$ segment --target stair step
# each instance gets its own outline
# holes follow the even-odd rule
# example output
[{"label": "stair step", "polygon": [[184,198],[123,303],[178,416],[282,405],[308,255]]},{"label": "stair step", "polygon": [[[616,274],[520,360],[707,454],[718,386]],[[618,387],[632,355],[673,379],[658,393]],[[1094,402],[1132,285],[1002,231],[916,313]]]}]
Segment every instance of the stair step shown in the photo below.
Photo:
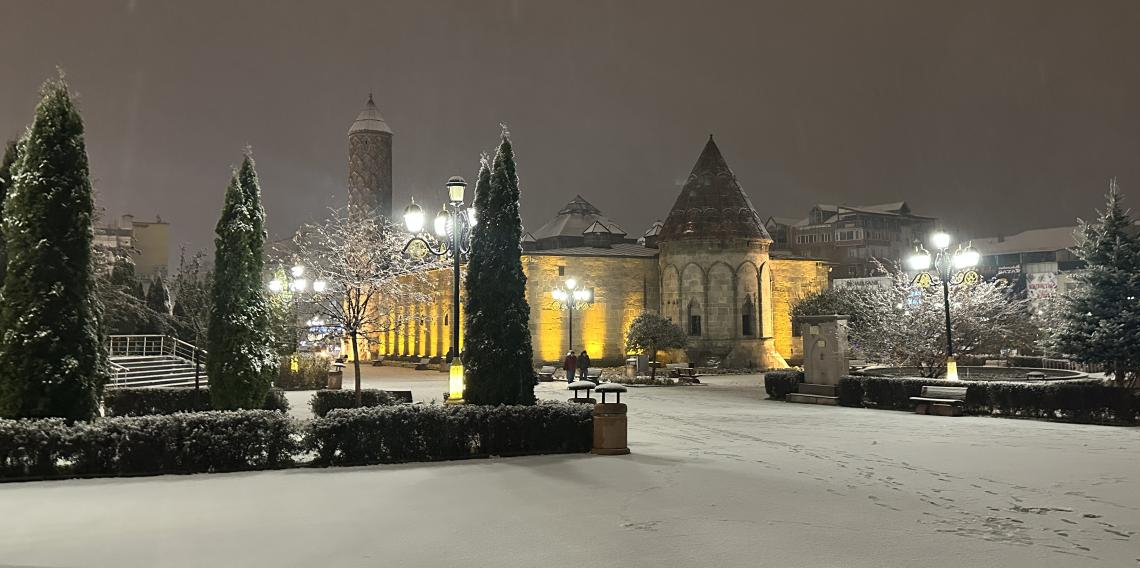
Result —
[{"label": "stair step", "polygon": [[786,397],[786,402],[813,404],[837,406],[838,404],[838,397],[832,396],[826,396],[810,394],[796,393],[789,393]]},{"label": "stair step", "polygon": [[837,388],[835,385],[803,383],[798,385],[797,393],[831,397],[835,397]]}]

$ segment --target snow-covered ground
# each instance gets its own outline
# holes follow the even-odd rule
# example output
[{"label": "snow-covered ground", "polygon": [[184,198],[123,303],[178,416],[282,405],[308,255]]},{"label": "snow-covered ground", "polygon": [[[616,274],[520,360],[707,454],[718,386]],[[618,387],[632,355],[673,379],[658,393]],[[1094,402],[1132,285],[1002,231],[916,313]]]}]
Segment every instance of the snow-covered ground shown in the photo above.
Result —
[{"label": "snow-covered ground", "polygon": [[[939,566],[1048,567],[1140,567],[1140,430],[989,418],[947,418],[896,412],[797,405],[763,400],[758,375],[712,378],[708,386],[630,389],[630,456],[567,455],[392,466],[10,484],[0,485],[0,566],[487,566],[504,567],[676,566],[867,567]],[[370,371],[367,386],[412,387],[418,399],[439,398],[445,386],[445,374],[383,369]],[[546,398],[565,398],[564,385],[543,384],[539,392]],[[298,392],[294,406],[308,397]]]}]

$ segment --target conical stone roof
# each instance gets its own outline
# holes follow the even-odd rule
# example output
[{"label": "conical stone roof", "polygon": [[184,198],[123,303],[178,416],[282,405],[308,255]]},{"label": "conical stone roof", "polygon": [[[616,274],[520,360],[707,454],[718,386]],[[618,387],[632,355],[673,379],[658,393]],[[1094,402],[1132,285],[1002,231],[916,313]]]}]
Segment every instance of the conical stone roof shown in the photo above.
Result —
[{"label": "conical stone roof", "polygon": [[760,218],[710,135],[709,139],[692,170],[661,229],[659,241],[711,238],[742,238],[771,240]]},{"label": "conical stone roof", "polygon": [[364,131],[382,132],[390,134],[393,132],[382,117],[378,108],[374,102],[371,93],[365,107],[359,114],[350,128],[349,133]]}]

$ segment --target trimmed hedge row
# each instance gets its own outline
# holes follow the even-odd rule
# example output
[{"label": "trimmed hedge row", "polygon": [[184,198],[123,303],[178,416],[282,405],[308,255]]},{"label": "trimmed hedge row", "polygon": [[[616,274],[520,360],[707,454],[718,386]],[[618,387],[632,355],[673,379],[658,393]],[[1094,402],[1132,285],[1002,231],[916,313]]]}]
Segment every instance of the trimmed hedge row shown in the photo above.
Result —
[{"label": "trimmed hedge row", "polygon": [[898,410],[912,410],[915,405],[908,400],[913,396],[920,396],[923,385],[968,387],[964,411],[974,414],[1045,419],[1070,422],[1119,425],[1134,425],[1140,423],[1140,392],[1109,385],[1095,379],[1031,383],[1003,381],[950,381],[934,379],[878,377],[843,377],[839,384],[839,405]]},{"label": "trimmed hedge row", "polygon": [[320,465],[354,465],[459,459],[493,456],[579,452],[589,451],[592,443],[592,405],[544,403],[531,406],[436,406],[406,405],[333,410],[325,418],[309,421],[304,428],[305,448],[317,454],[314,463]]},{"label": "trimmed hedge row", "polygon": [[588,452],[592,443],[592,406],[560,403],[530,406],[442,406],[402,405],[333,410],[325,417],[299,423],[284,413],[264,410],[192,412],[134,417],[105,418],[70,425],[61,419],[25,420],[0,420],[0,479],[33,479],[238,471],[289,467],[313,458],[312,465],[348,465],[460,459],[476,457],[578,452]]},{"label": "trimmed hedge row", "polygon": [[[348,409],[355,408],[355,391],[350,389],[340,390],[331,390],[323,389],[315,392],[310,400],[310,406],[313,414],[318,417],[324,417],[334,409]],[[389,406],[399,403],[384,390],[376,389],[361,389],[361,407]]]},{"label": "trimmed hedge row", "polygon": [[0,420],[0,478],[44,478],[78,476],[113,476],[147,474],[215,472],[281,468],[290,465],[299,449],[296,424],[281,412],[258,410],[254,411],[206,412],[101,419],[69,425],[60,419],[26,420]]},{"label": "trimmed hedge row", "polygon": [[780,400],[784,400],[787,394],[796,392],[798,384],[804,382],[804,372],[795,370],[778,370],[765,373],[764,378],[765,390],[769,399]]},{"label": "trimmed hedge row", "polygon": [[[199,412],[212,410],[208,387],[203,386],[200,392],[196,393],[194,387],[130,388],[109,389],[105,391],[103,399],[105,414],[111,417],[159,415],[165,415],[183,412]],[[270,389],[261,410],[289,411],[289,403],[283,391],[279,389]]]}]

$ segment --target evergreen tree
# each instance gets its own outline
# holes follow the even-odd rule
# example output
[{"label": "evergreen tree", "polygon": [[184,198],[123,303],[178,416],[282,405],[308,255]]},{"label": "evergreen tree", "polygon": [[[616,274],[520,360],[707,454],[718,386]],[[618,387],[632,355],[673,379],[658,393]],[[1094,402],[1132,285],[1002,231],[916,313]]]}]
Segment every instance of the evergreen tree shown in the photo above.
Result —
[{"label": "evergreen tree", "polygon": [[1078,361],[1104,365],[1117,381],[1134,381],[1140,374],[1140,243],[1134,233],[1133,220],[1124,206],[1116,181],[1111,180],[1106,207],[1094,223],[1082,223],[1077,232],[1077,244],[1074,253],[1087,264],[1087,268],[1075,274],[1076,287],[1060,300],[1060,319],[1053,330],[1050,343],[1052,348]]},{"label": "evergreen tree", "polygon": [[227,190],[222,214],[216,228],[214,274],[208,334],[207,372],[211,385],[210,392],[214,407],[219,409],[260,408],[277,369],[269,325],[269,309],[262,280],[264,242],[266,237],[264,226],[264,210],[261,204],[257,177],[252,159],[247,152],[239,169],[235,172]]},{"label": "evergreen tree", "polygon": [[484,158],[476,187],[475,205],[480,221],[474,228],[466,278],[466,326],[463,358],[466,370],[465,401],[476,404],[533,404],[535,377],[532,365],[532,348],[528,324],[531,311],[525,296],[526,279],[521,266],[521,221],[519,211],[519,190],[514,154],[509,138],[504,133],[490,172]]},{"label": "evergreen tree", "polygon": [[0,343],[0,415],[12,417],[62,417],[73,421],[93,418],[106,376],[103,366],[105,355],[99,328],[100,314],[93,269],[93,236],[94,203],[84,139],[84,126],[65,81],[58,79],[45,83],[33,123],[26,135],[15,166],[16,172],[4,206],[3,232],[7,241],[8,267],[3,284],[4,303],[0,308],[0,328],[5,330]]},{"label": "evergreen tree", "polygon": [[172,308],[169,290],[163,278],[159,275],[154,275],[145,296],[145,304],[148,309],[149,323],[149,333],[164,334],[170,329],[170,321],[172,314]]},{"label": "evergreen tree", "polygon": [[150,313],[145,304],[146,297],[141,279],[137,275],[133,261],[120,249],[105,251],[112,259],[109,274],[98,270],[97,285],[100,301],[104,314],[104,332],[112,335],[121,334],[129,335],[150,332]]},{"label": "evergreen tree", "polygon": [[[17,143],[13,140],[6,145],[2,160],[0,160],[0,212],[2,212],[4,203],[7,195],[12,184],[12,179],[15,172],[14,167],[18,153]],[[0,283],[4,281],[7,263],[7,255],[5,243],[2,233],[0,233]]]}]

